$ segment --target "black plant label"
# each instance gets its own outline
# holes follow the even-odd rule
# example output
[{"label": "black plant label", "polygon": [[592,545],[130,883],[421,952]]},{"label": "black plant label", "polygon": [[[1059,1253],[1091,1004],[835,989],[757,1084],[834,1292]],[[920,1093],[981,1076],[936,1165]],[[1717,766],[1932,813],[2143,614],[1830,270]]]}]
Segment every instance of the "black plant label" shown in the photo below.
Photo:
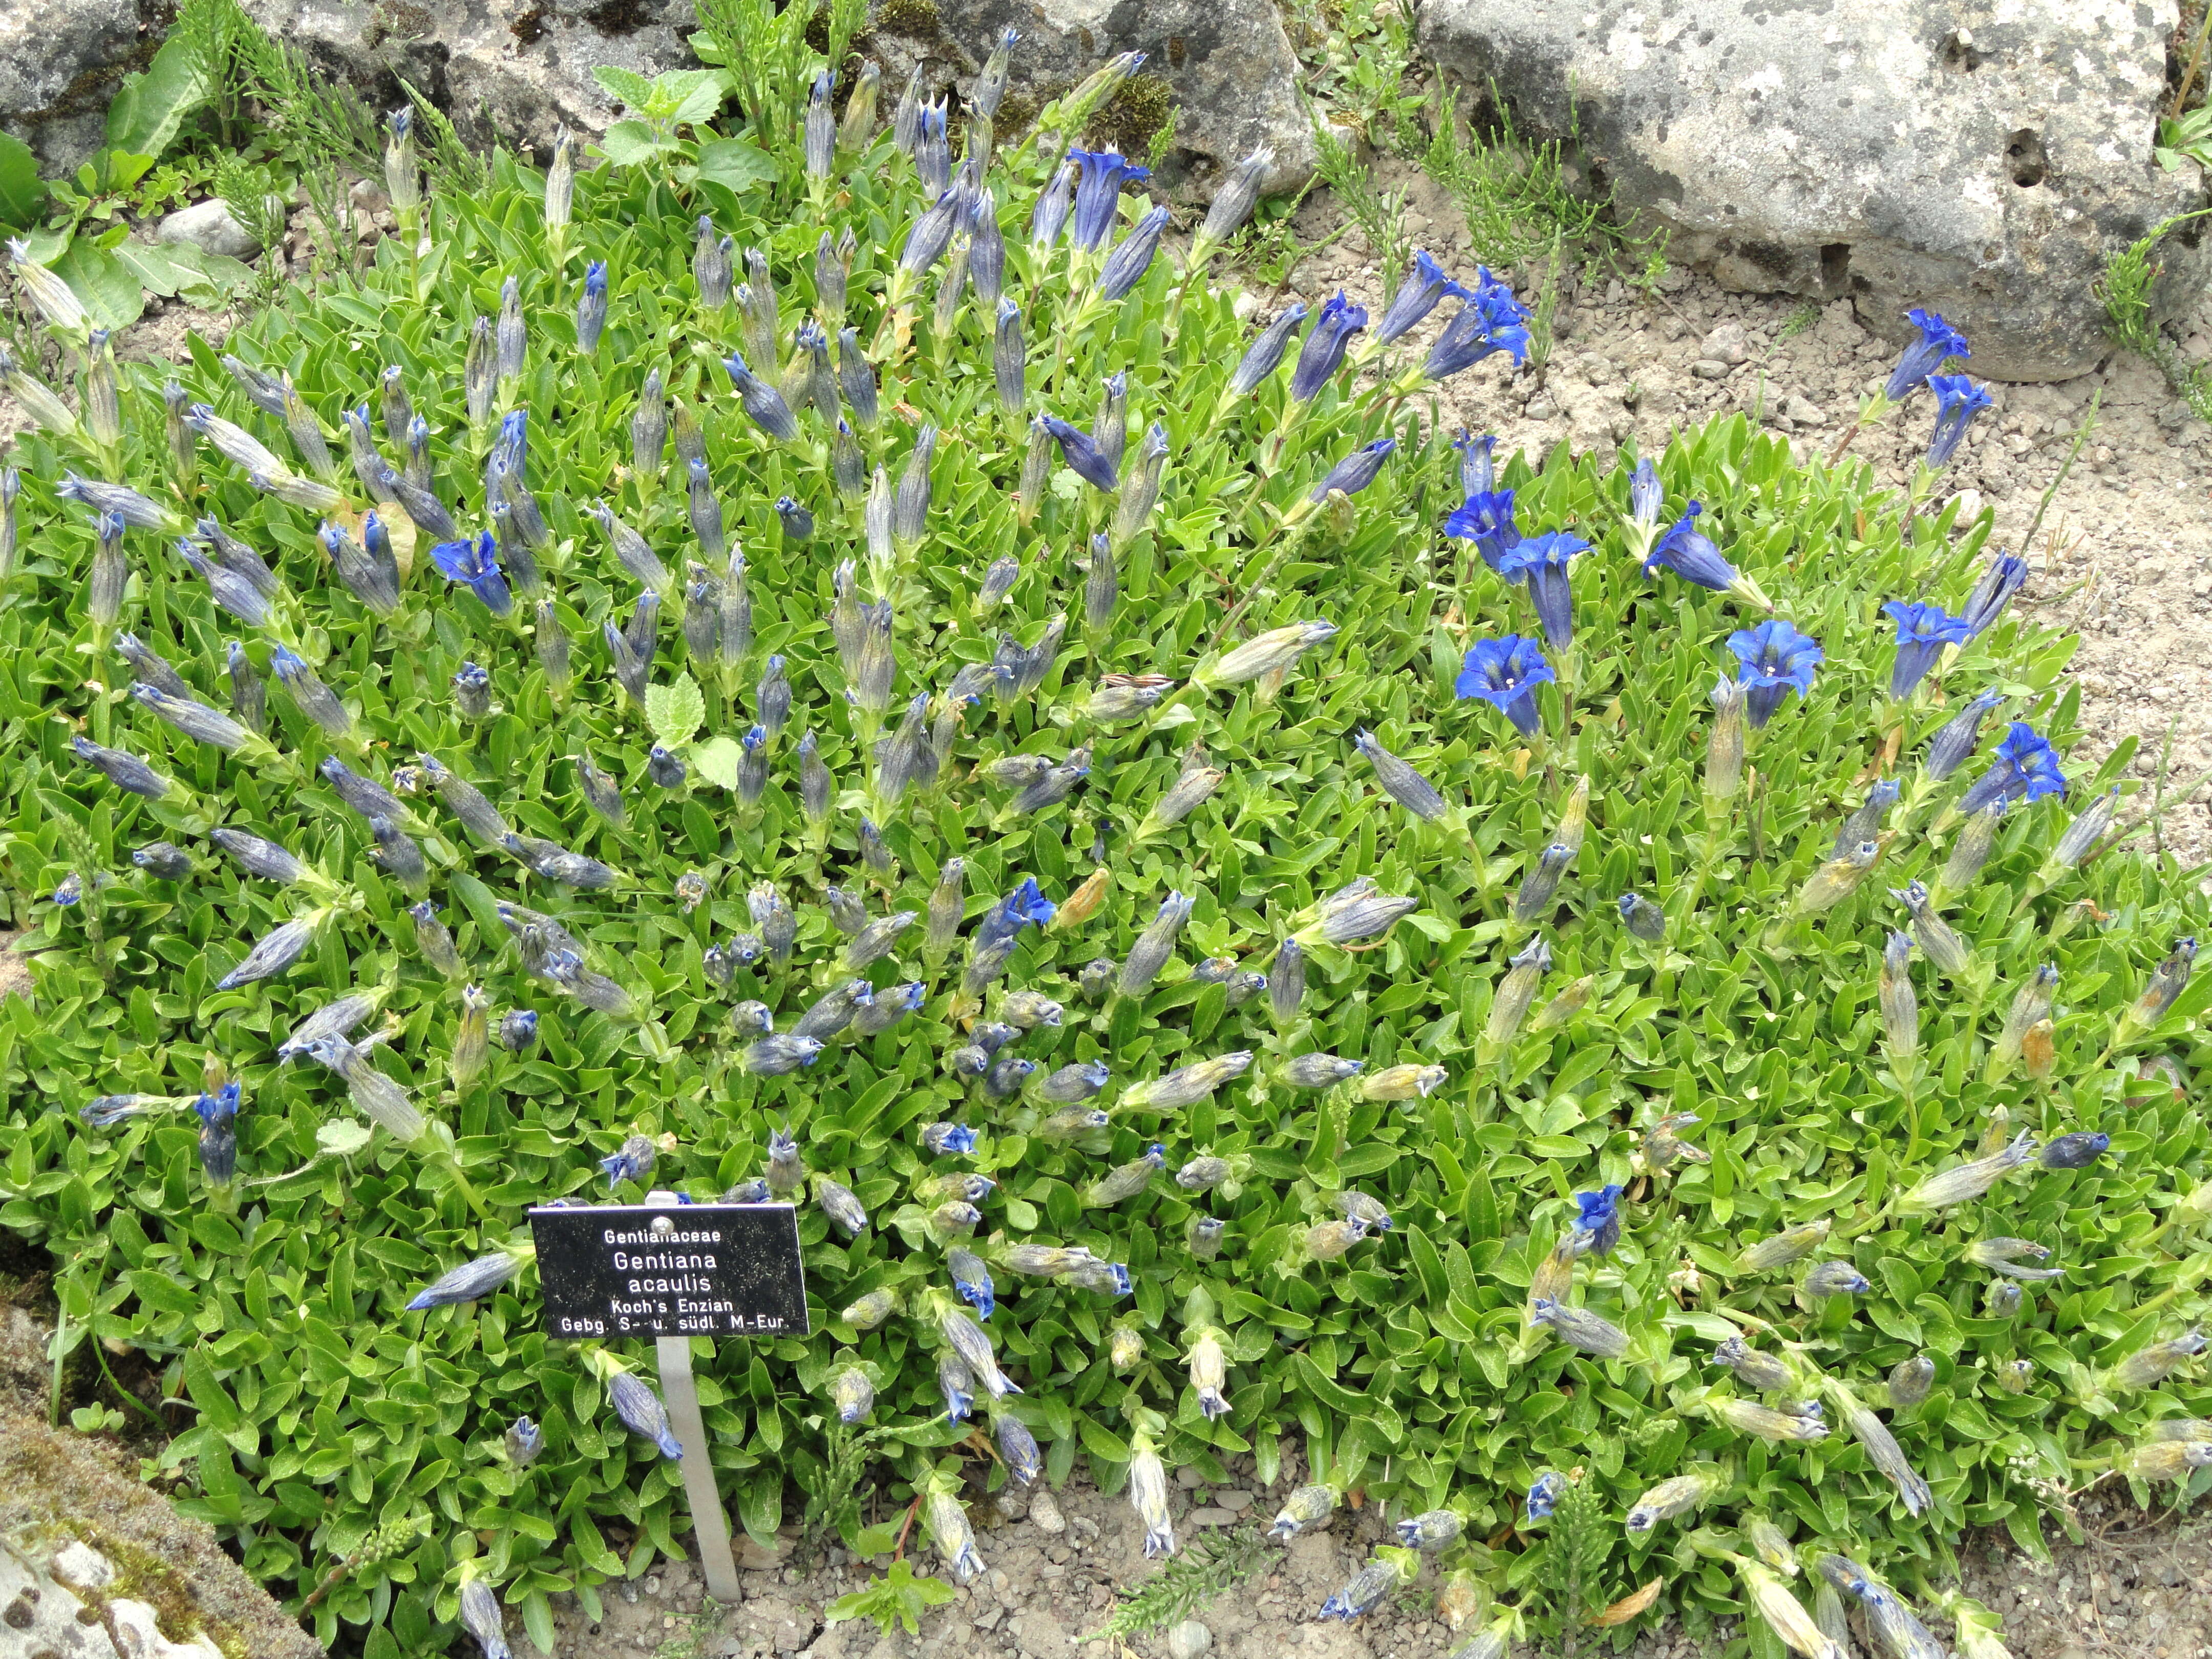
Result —
[{"label": "black plant label", "polygon": [[795,1209],[790,1204],[540,1207],[530,1212],[548,1336],[569,1339],[678,1336],[805,1336],[810,1330]]}]

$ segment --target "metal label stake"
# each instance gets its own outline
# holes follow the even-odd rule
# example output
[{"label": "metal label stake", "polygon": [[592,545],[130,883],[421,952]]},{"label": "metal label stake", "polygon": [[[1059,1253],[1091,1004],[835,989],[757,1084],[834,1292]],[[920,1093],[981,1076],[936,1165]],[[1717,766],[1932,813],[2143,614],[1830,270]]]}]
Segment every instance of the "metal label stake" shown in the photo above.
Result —
[{"label": "metal label stake", "polygon": [[[670,1421],[684,1452],[682,1469],[701,1560],[709,1594],[724,1605],[736,1605],[742,1597],[727,1522],[714,1474],[693,1374],[688,1336],[663,1336],[655,1338],[659,1378]],[[648,1194],[648,1203],[674,1205],[678,1201],[674,1193],[659,1189]]]}]

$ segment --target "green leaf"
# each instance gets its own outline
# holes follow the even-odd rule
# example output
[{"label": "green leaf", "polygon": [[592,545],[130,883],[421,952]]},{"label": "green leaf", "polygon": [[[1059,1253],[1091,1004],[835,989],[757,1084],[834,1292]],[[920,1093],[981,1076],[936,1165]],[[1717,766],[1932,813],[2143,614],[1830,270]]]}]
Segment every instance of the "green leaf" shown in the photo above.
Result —
[{"label": "green leaf", "polygon": [[107,148],[112,152],[146,158],[149,167],[167,150],[184,118],[207,100],[210,90],[202,70],[199,45],[181,32],[172,36],[155,54],[145,71],[125,77],[111,101],[106,118]]},{"label": "green leaf", "polygon": [[352,1156],[364,1148],[372,1138],[372,1130],[365,1124],[354,1119],[337,1118],[326,1121],[318,1127],[315,1138],[319,1152],[327,1156],[344,1158]]},{"label": "green leaf", "polygon": [[653,82],[647,77],[634,71],[614,66],[602,65],[592,70],[593,77],[611,97],[633,112],[643,112],[647,107],[653,95]]},{"label": "green leaf", "polygon": [[97,247],[81,236],[49,267],[70,286],[97,325],[115,330],[130,326],[143,313],[143,292],[137,277],[118,257]]},{"label": "green leaf", "polygon": [[[693,746],[690,752],[690,766],[697,775],[707,781],[726,789],[735,788],[743,749],[739,743],[726,736],[716,736]],[[649,692],[659,688],[648,688]]]},{"label": "green leaf", "polygon": [[748,1536],[764,1548],[775,1548],[775,1534],[782,1517],[783,1479],[781,1472],[774,1468],[757,1469],[743,1477],[738,1485],[738,1504],[741,1524]]},{"label": "green leaf", "polygon": [[696,684],[687,672],[680,673],[672,683],[650,684],[646,690],[646,720],[661,746],[673,749],[688,744],[705,719],[705,701]]},{"label": "green leaf", "polygon": [[556,1621],[546,1595],[541,1590],[534,1590],[522,1601],[522,1613],[526,1632],[531,1643],[550,1659],[556,1650]]},{"label": "green leaf", "polygon": [[640,120],[623,120],[611,125],[599,143],[602,152],[617,166],[635,166],[678,147],[677,141]]},{"label": "green leaf", "polygon": [[739,193],[758,184],[773,184],[780,177],[780,169],[773,156],[741,139],[726,138],[703,142],[698,149],[697,163],[700,177]]},{"label": "green leaf", "polygon": [[725,95],[725,82],[719,70],[710,70],[665,71],[655,78],[648,109],[652,117],[663,121],[696,125],[710,119],[718,112]]},{"label": "green leaf", "polygon": [[40,177],[36,158],[27,145],[9,134],[0,132],[0,225],[25,229],[33,224],[47,199],[47,187]]}]

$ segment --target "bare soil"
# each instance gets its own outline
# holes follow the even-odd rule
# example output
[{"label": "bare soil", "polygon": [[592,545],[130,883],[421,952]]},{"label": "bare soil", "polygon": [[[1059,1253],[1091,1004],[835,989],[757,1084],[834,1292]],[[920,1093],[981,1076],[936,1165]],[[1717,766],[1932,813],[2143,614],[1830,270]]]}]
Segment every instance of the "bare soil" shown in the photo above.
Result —
[{"label": "bare soil", "polygon": [[[603,1588],[605,1618],[593,1625],[570,1598],[560,1598],[556,1659],[1170,1659],[1167,1632],[1084,1641],[1108,1621],[1119,1595],[1139,1586],[1156,1568],[1141,1556],[1143,1530],[1124,1496],[1106,1497],[1079,1478],[1056,1495],[1066,1530],[1041,1532],[1019,1503],[979,1497],[969,1508],[988,1569],[984,1577],[921,1618],[919,1634],[881,1633],[872,1621],[823,1622],[828,1605],[878,1576],[880,1564],[858,1564],[839,1549],[802,1569],[796,1539],[784,1540],[780,1559],[748,1544],[743,1601],[735,1609],[710,1606],[690,1564],[662,1563],[637,1583]],[[2025,1557],[1998,1537],[1974,1540],[1966,1553],[1964,1589],[2001,1615],[2014,1659],[2207,1659],[2212,1650],[2212,1527],[2201,1519],[2175,1522],[2136,1512],[2124,1498],[2083,1505],[2084,1543],[2057,1547],[2048,1563]],[[1392,1516],[1341,1509],[1325,1528],[1273,1547],[1270,1570],[1192,1611],[1219,1659],[1443,1659],[1480,1627],[1472,1621],[1455,1632],[1436,1608],[1436,1569],[1355,1623],[1318,1620],[1318,1609],[1391,1534]],[[1172,1500],[1178,1539],[1272,1516],[1295,1475],[1263,1489],[1246,1465],[1231,1464],[1232,1485],[1207,1488],[1185,1472]],[[1728,1620],[1694,1636],[1674,1621],[1632,1638],[1625,1659],[1720,1659],[1741,1630]],[[944,1564],[918,1534],[908,1544],[917,1571],[947,1577]],[[1929,1628],[1948,1638],[1948,1622],[1923,1607]],[[1856,1652],[1879,1652],[1862,1634]]]}]

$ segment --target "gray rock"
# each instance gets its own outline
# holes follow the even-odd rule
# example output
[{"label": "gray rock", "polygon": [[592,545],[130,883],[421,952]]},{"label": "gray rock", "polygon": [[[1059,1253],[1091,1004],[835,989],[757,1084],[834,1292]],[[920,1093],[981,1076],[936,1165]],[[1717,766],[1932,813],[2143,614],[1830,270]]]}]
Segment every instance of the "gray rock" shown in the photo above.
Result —
[{"label": "gray rock", "polygon": [[0,7],[0,128],[32,146],[48,173],[68,172],[89,158],[105,138],[104,112],[122,75],[149,58],[152,42],[142,45],[136,0],[9,0]]},{"label": "gray rock", "polygon": [[1797,426],[1819,426],[1824,424],[1827,419],[1824,410],[1801,394],[1790,394],[1783,402],[1781,412]]},{"label": "gray rock", "polygon": [[[1861,323],[1893,339],[1905,337],[1907,307],[1936,308],[1968,334],[1976,374],[2012,380],[2065,379],[2090,368],[2109,349],[2094,287],[2108,252],[2197,202],[2204,181],[2194,166],[2171,175],[2154,165],[2148,147],[2166,91],[2166,42],[2176,22],[2174,0],[2123,6],[1996,9],[1923,0],[1756,0],[1741,7],[1649,7],[1632,0],[1421,0],[1419,36],[1447,70],[1503,97],[1528,131],[1564,134],[1573,110],[1587,153],[1601,158],[1617,200],[1669,228],[1671,257],[1708,266],[1725,287],[1854,301]],[[2195,296],[2212,273],[2212,238],[2192,248],[2170,237],[2157,301],[2162,313]]]},{"label": "gray rock", "polygon": [[1212,1633],[1206,1624],[1194,1620],[1185,1620],[1173,1626],[1167,1633],[1166,1644],[1171,1659],[1199,1659],[1209,1650],[1212,1644]]},{"label": "gray rock", "polygon": [[[465,136],[477,142],[494,132],[510,144],[549,148],[556,125],[596,135],[618,118],[612,101],[592,77],[593,68],[610,65],[650,76],[669,70],[699,68],[685,41],[696,22],[688,0],[634,0],[623,6],[552,0],[246,0],[246,9],[264,28],[304,50],[316,67],[390,106],[404,101],[394,77],[406,80],[452,114]],[[601,27],[593,18],[622,16],[623,27]]]},{"label": "gray rock", "polygon": [[261,250],[255,236],[234,216],[229,204],[220,198],[214,198],[166,215],[156,231],[155,240],[163,245],[191,245],[208,253],[242,259],[251,258]]},{"label": "gray rock", "polygon": [[1740,323],[1728,322],[1717,325],[1707,334],[1701,345],[1701,356],[1732,366],[1747,362],[1750,355],[1750,345],[1746,331]]},{"label": "gray rock", "polygon": [[[1142,75],[1163,77],[1179,107],[1171,149],[1163,167],[1170,184],[1189,179],[1204,195],[1224,171],[1263,144],[1273,148],[1276,161],[1267,187],[1273,192],[1295,189],[1312,173],[1316,158],[1310,128],[1296,93],[1299,68],[1273,0],[937,0],[944,27],[937,39],[921,45],[929,61],[964,88],[1003,27],[1015,27],[1024,37],[1013,52],[1009,93],[1034,100],[1049,100],[1126,50],[1146,53]],[[884,54],[886,106],[903,83],[908,64]]]},{"label": "gray rock", "polygon": [[[224,1650],[275,1659],[324,1659],[325,1650],[225,1553],[205,1522],[187,1519],[137,1478],[137,1459],[102,1438],[48,1429],[42,1418],[15,1415],[11,1401],[32,1395],[24,1381],[47,1368],[30,1339],[44,1336],[21,1310],[0,1309],[0,1656],[58,1654],[64,1659],[106,1659],[120,1649],[134,1659],[218,1659]],[[161,1602],[169,1637],[156,1631],[151,1600]],[[21,1553],[33,1537],[41,1541],[37,1553]],[[91,1613],[93,1623],[78,1621],[80,1605]],[[130,1568],[127,1580],[115,1571],[118,1559]]]},{"label": "gray rock", "polygon": [[1729,371],[1729,365],[1723,362],[1709,358],[1701,358],[1693,362],[1690,371],[1695,378],[1711,380],[1725,379]]}]

